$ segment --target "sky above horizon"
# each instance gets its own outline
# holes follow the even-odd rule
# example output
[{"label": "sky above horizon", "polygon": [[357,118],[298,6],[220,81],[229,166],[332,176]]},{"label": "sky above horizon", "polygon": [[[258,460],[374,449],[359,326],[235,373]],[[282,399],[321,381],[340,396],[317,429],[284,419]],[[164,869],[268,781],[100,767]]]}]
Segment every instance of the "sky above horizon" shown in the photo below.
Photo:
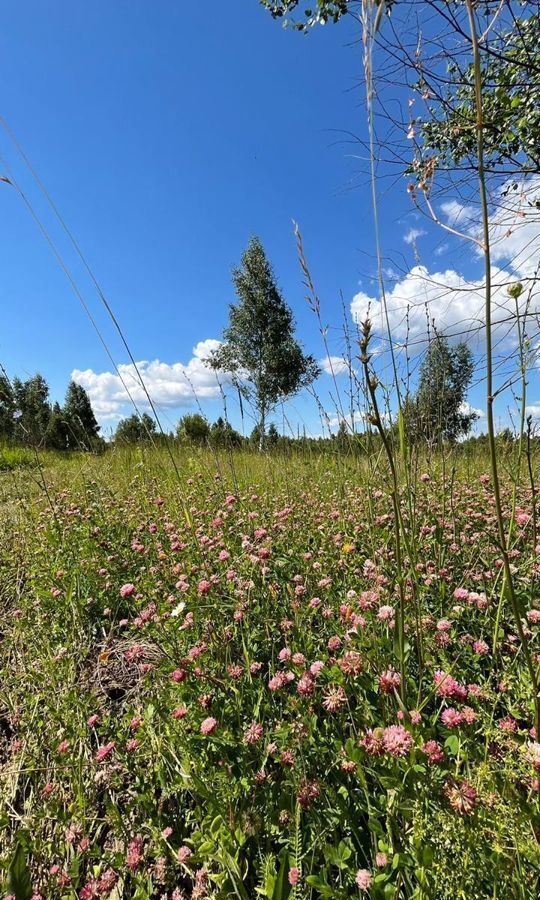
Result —
[{"label": "sky above horizon", "polygon": [[[347,377],[340,360],[345,350],[342,319],[380,314],[370,189],[365,146],[367,131],[362,86],[362,50],[358,25],[351,17],[303,36],[281,28],[255,0],[237,5],[214,2],[185,4],[136,0],[85,4],[23,0],[5,9],[0,42],[1,115],[5,118],[77,240],[113,308],[168,430],[183,413],[201,408],[211,421],[224,412],[216,382],[201,360],[226,326],[229,303],[235,301],[230,275],[253,233],[262,239],[284,295],[295,313],[300,341],[324,366],[315,390],[332,421],[338,418],[335,388],[319,326],[306,301],[292,223],[299,222],[310,267],[322,304],[322,318],[344,406]],[[118,367],[129,365],[125,349],[102,307],[92,282],[6,131],[0,128],[0,172],[15,181],[25,196],[7,184],[0,184],[2,235],[0,243],[0,362],[11,376],[27,377],[39,370],[50,384],[52,400],[61,400],[70,376],[86,386],[105,433],[131,410],[108,355],[32,212],[36,213],[72,275]],[[463,322],[482,318],[481,259],[474,246],[421,219],[406,191],[406,179],[381,163],[380,211],[390,316],[397,342],[405,338],[403,303],[412,302],[409,336],[423,347],[426,301],[440,328],[459,333]],[[494,266],[511,264],[518,277],[531,272],[531,246],[538,248],[538,226],[525,223],[526,233],[510,235],[502,207],[492,213],[497,235]],[[274,416],[280,430],[321,434],[322,428],[317,402],[303,393]],[[450,196],[438,211],[443,219],[473,235],[478,219],[474,208]],[[249,433],[254,422],[243,422],[233,393],[226,409],[233,424]],[[477,377],[468,401],[483,412],[485,386]],[[540,390],[533,372],[529,389],[530,402],[540,415]],[[507,423],[511,396],[497,407],[500,423]],[[498,308],[508,308],[501,287]],[[396,103],[406,104],[405,92],[398,92]]]}]

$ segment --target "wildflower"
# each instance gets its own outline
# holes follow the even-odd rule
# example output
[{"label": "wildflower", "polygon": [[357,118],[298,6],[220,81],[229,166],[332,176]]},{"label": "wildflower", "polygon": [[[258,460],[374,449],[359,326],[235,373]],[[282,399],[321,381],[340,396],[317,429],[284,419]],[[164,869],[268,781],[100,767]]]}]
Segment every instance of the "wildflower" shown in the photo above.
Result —
[{"label": "wildflower", "polygon": [[392,694],[394,690],[400,687],[401,683],[401,678],[400,674],[391,668],[381,674],[379,681],[379,685],[382,692],[386,694]]},{"label": "wildflower", "polygon": [[429,740],[422,745],[421,750],[427,757],[427,761],[429,765],[434,765],[444,761],[445,755],[440,745],[434,740]]},{"label": "wildflower", "polygon": [[278,672],[277,674],[272,677],[269,681],[268,685],[269,689],[273,692],[278,691],[288,683],[288,680],[286,674],[282,672]]},{"label": "wildflower", "polygon": [[386,752],[395,757],[402,757],[408,754],[414,742],[411,734],[401,725],[392,725],[384,729],[383,736],[383,747]]},{"label": "wildflower", "polygon": [[290,767],[294,766],[295,758],[293,753],[289,750],[284,750],[280,756],[280,761],[283,766]]},{"label": "wildflower", "polygon": [[107,869],[104,874],[97,878],[91,879],[82,889],[79,895],[80,900],[93,900],[102,896],[107,895],[112,891],[116,884],[117,880],[117,874],[111,869]]},{"label": "wildflower", "polygon": [[230,677],[234,680],[240,678],[243,674],[243,666],[236,664],[228,666],[227,671]]},{"label": "wildflower", "polygon": [[540,610],[534,609],[527,612],[527,619],[530,624],[540,624]]},{"label": "wildflower", "polygon": [[376,865],[381,868],[386,866],[388,863],[388,858],[386,853],[382,852],[377,852],[375,859]]},{"label": "wildflower", "polygon": [[68,740],[64,739],[64,740],[60,742],[57,748],[57,752],[61,754],[62,754],[66,753],[70,746],[70,744]]},{"label": "wildflower", "polygon": [[298,804],[304,809],[309,808],[314,800],[319,796],[320,792],[319,785],[316,781],[311,782],[306,779],[302,779],[297,796]]},{"label": "wildflower", "polygon": [[369,729],[360,743],[368,753],[373,756],[380,756],[385,750],[383,741],[384,731],[383,728]]},{"label": "wildflower", "polygon": [[173,718],[179,720],[184,718],[187,714],[188,711],[186,706],[180,706],[173,710],[171,714]]},{"label": "wildflower", "polygon": [[355,880],[356,884],[361,891],[366,892],[370,890],[372,883],[372,876],[369,870],[363,869],[359,869],[356,874]]},{"label": "wildflower", "polygon": [[131,583],[125,583],[120,589],[120,596],[123,598],[127,598],[131,596],[135,593],[136,587]]},{"label": "wildflower", "polygon": [[127,649],[124,654],[126,661],[131,662],[136,662],[144,658],[145,652],[144,646],[136,644]]},{"label": "wildflower", "polygon": [[457,812],[464,816],[471,815],[478,805],[478,795],[476,790],[466,779],[459,783],[452,781],[447,783],[445,787],[445,792],[453,809]]},{"label": "wildflower", "polygon": [[417,710],[412,710],[410,713],[410,717],[412,725],[419,725],[422,719],[421,713]]},{"label": "wildflower", "polygon": [[344,652],[344,654],[338,661],[338,665],[346,675],[356,676],[363,671],[363,663],[360,654],[356,651],[350,651]]},{"label": "wildflower", "polygon": [[155,881],[159,884],[164,884],[166,880],[167,876],[167,857],[158,857],[155,862],[154,871],[154,877]]},{"label": "wildflower", "polygon": [[[473,683],[467,685],[467,692],[470,697],[474,697],[478,698],[482,697],[482,690],[479,685]],[[505,692],[505,687],[502,683],[498,687],[499,692]]]},{"label": "wildflower", "polygon": [[132,871],[136,871],[139,867],[142,861],[142,854],[144,842],[142,836],[138,835],[129,842],[126,860],[127,867]]},{"label": "wildflower", "polygon": [[82,836],[82,830],[80,826],[76,823],[72,822],[66,830],[65,833],[65,840],[68,845],[72,845],[76,843]]},{"label": "wildflower", "polygon": [[212,717],[207,717],[202,723],[200,727],[200,733],[205,736],[211,735],[218,727],[218,723],[216,719]]},{"label": "wildflower", "polygon": [[477,718],[477,714],[473,708],[469,706],[464,706],[461,711],[461,715],[463,720],[466,724],[471,724],[475,722]]},{"label": "wildflower", "polygon": [[498,727],[502,730],[511,733],[517,732],[518,728],[518,723],[512,716],[508,716],[498,721]]},{"label": "wildflower", "polygon": [[98,723],[100,718],[98,714],[94,714],[87,719],[87,723],[88,727],[93,727]]},{"label": "wildflower", "polygon": [[203,578],[198,584],[198,590],[199,594],[204,595],[208,594],[212,587],[211,582]]},{"label": "wildflower", "polygon": [[187,677],[187,670],[179,668],[170,673],[170,678],[173,682],[178,683],[182,683]]},{"label": "wildflower", "polygon": [[244,739],[247,744],[255,744],[262,738],[263,734],[263,729],[261,724],[254,721],[246,730],[244,734]]},{"label": "wildflower", "polygon": [[184,610],[186,606],[185,602],[184,601],[180,601],[173,609],[170,613],[171,617],[179,617]]},{"label": "wildflower", "polygon": [[443,724],[447,727],[452,728],[457,727],[463,722],[463,717],[461,713],[457,710],[453,708],[448,708],[443,711],[441,715],[441,720]]},{"label": "wildflower", "polygon": [[335,712],[344,706],[347,702],[347,697],[343,688],[338,685],[331,685],[325,691],[322,703],[323,707],[329,712]]},{"label": "wildflower", "polygon": [[185,864],[192,854],[192,852],[190,848],[184,845],[179,848],[177,853],[177,857],[180,863]]},{"label": "wildflower", "polygon": [[126,744],[126,748],[127,752],[134,752],[139,746],[139,741],[135,738],[128,740]]},{"label": "wildflower", "polygon": [[297,885],[300,879],[300,871],[297,867],[293,867],[289,869],[288,876],[288,881],[290,885],[295,886]]},{"label": "wildflower", "polygon": [[298,682],[297,687],[297,692],[303,696],[309,696],[313,694],[315,689],[315,686],[313,677],[309,671],[303,673]]},{"label": "wildflower", "polygon": [[487,643],[483,640],[478,640],[474,642],[473,647],[473,651],[479,655],[486,655],[489,651],[489,647]]},{"label": "wildflower", "polygon": [[533,741],[527,744],[525,753],[527,761],[531,764],[537,772],[540,772],[540,743]]},{"label": "wildflower", "polygon": [[382,605],[379,609],[377,615],[377,619],[381,621],[389,621],[395,619],[395,611],[393,607],[388,605]]},{"label": "wildflower", "polygon": [[100,763],[105,761],[113,752],[116,746],[116,742],[112,741],[101,747],[96,751],[95,758],[96,762]]},{"label": "wildflower", "polygon": [[453,699],[462,702],[467,698],[467,688],[460,684],[450,675],[441,670],[435,672],[434,679],[438,696]]}]

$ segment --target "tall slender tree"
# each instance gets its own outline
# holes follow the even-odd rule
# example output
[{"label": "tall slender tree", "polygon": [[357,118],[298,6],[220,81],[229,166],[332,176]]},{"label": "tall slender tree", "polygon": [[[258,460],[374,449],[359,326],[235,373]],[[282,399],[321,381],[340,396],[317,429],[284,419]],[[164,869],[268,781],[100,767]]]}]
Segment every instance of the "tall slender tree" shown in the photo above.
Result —
[{"label": "tall slender tree", "polygon": [[239,303],[229,306],[229,323],[224,332],[224,343],[209,357],[208,364],[213,368],[230,373],[236,386],[255,411],[256,423],[260,436],[260,449],[264,444],[267,416],[279,402],[294,395],[303,387],[312,383],[320,372],[313,356],[305,354],[294,336],[295,326],[293,315],[278,289],[273,271],[260,240],[255,237],[250,240],[239,267],[232,272]]},{"label": "tall slender tree", "polygon": [[93,411],[90,399],[85,389],[74,381],[70,381],[66,394],[64,406],[62,412],[68,428],[69,444],[74,449],[90,449],[98,436],[100,428]]},{"label": "tall slender tree", "polygon": [[59,403],[54,402],[44,438],[44,442],[47,448],[57,450],[67,450],[70,446],[70,430],[69,425]]},{"label": "tall slender tree", "polygon": [[422,438],[432,444],[444,441],[454,442],[469,432],[478,415],[467,406],[466,400],[474,369],[472,354],[468,346],[462,342],[450,347],[448,340],[443,335],[437,335],[431,342],[421,367],[416,398],[406,405],[406,418],[415,431],[412,437]]},{"label": "tall slender tree", "polygon": [[13,437],[14,427],[14,414],[16,410],[14,392],[10,381],[8,377],[4,372],[0,372],[0,438],[4,440]]},{"label": "tall slender tree", "polygon": [[51,407],[49,401],[49,387],[43,376],[37,374],[23,382],[18,378],[14,378],[12,383],[15,409],[14,411],[15,421],[14,435],[16,439],[23,443],[38,445],[43,442],[51,413]]}]

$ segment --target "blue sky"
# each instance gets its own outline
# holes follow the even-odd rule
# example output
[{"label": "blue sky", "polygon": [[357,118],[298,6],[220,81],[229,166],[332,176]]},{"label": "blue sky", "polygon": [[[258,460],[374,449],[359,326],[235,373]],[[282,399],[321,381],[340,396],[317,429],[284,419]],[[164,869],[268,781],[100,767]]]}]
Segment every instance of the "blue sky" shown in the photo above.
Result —
[{"label": "blue sky", "polygon": [[[319,359],[326,355],[317,324],[306,303],[291,224],[298,220],[321,301],[332,355],[343,353],[341,290],[348,310],[357,293],[356,308],[361,310],[365,295],[377,298],[370,192],[363,147],[345,140],[347,131],[367,137],[361,87],[362,56],[357,23],[352,20],[314,30],[307,38],[283,29],[255,2],[151,3],[138,0],[85,3],[23,1],[4,8],[0,45],[1,112],[13,130],[79,242],[120,321],[136,360],[162,362],[150,369],[167,428],[194,405],[186,392],[174,391],[180,363],[202,384],[201,405],[211,419],[221,414],[221,400],[212,398],[192,349],[202,342],[220,337],[233,295],[230,273],[252,233],[261,236],[286,298],[295,311],[300,339]],[[115,400],[111,364],[69,284],[17,191],[1,184],[0,291],[0,360],[11,375],[27,376],[38,370],[50,381],[52,398],[61,399],[72,371],[78,371],[100,405],[100,416],[107,429],[129,408]],[[415,297],[425,277],[452,269],[469,278],[480,277],[480,262],[463,243],[418,220],[402,179],[384,181],[381,200],[383,248],[401,267],[387,274],[401,282],[420,259],[425,267],[404,285]],[[119,365],[129,362],[81,265],[5,132],[0,130],[0,169],[16,178],[71,269]],[[286,409],[290,423],[318,434],[321,429],[315,402],[300,396]],[[316,388],[332,417],[331,377],[323,373]],[[482,385],[471,393],[471,404],[483,408]],[[463,206],[444,214],[463,218],[467,211]],[[229,416],[239,425],[238,412],[231,398]],[[411,243],[411,229],[420,232]]]}]

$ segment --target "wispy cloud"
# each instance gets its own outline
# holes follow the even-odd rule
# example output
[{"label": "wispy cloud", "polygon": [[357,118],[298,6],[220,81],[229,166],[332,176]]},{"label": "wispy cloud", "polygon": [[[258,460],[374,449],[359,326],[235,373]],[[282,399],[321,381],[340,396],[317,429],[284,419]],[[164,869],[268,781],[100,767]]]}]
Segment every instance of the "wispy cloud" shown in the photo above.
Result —
[{"label": "wispy cloud", "polygon": [[422,229],[410,228],[408,232],[403,236],[403,239],[406,244],[410,245],[414,244],[419,237],[423,236],[427,233]]},{"label": "wispy cloud", "polygon": [[340,356],[329,355],[318,361],[320,368],[327,374],[341,375],[349,371],[349,365],[346,359]]}]

